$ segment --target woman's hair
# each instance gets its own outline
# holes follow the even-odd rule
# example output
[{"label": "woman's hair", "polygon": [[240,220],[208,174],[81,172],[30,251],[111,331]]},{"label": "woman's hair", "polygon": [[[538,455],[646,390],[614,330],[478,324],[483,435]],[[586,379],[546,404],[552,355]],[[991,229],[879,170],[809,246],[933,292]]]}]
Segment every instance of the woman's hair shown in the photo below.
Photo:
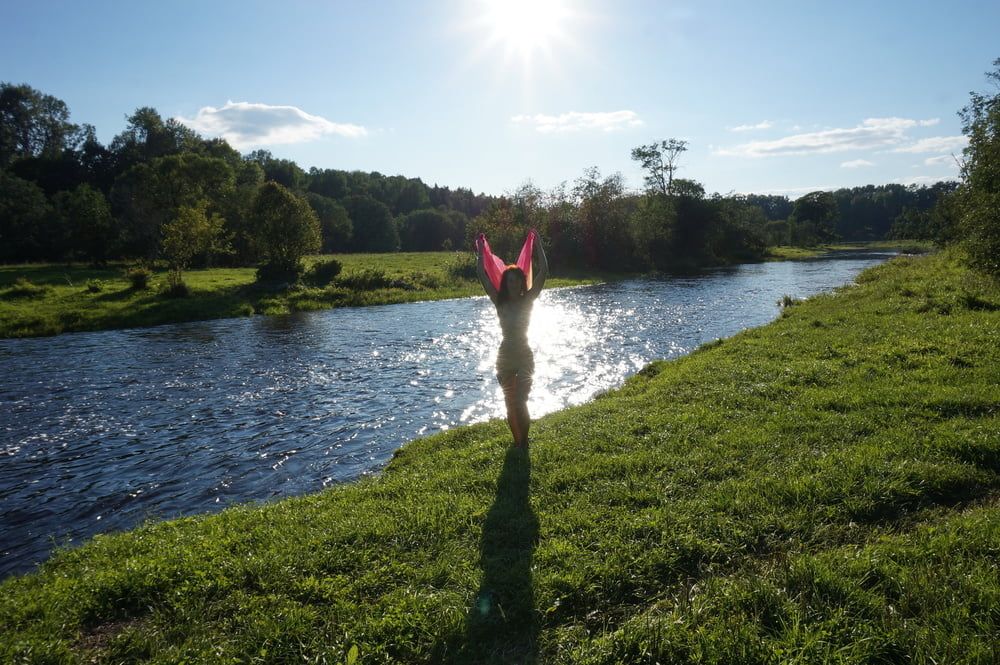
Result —
[{"label": "woman's hair", "polygon": [[511,273],[517,274],[521,281],[521,287],[518,296],[525,296],[527,289],[527,282],[526,277],[522,269],[515,264],[509,264],[501,275],[500,283],[500,287],[498,291],[498,302],[504,302],[510,299],[511,295],[509,291],[506,276]]}]

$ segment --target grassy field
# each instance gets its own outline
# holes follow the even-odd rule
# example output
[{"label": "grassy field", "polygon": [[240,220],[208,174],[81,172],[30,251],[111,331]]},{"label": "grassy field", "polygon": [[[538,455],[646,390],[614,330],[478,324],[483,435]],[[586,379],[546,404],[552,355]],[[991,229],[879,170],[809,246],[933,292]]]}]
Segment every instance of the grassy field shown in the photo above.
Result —
[{"label": "grassy field", "polygon": [[[289,290],[264,289],[255,284],[255,268],[194,270],[183,273],[191,294],[184,298],[169,298],[161,293],[166,282],[165,269],[156,272],[149,289],[136,291],[124,277],[124,265],[115,265],[100,269],[77,265],[35,264],[0,266],[0,338],[52,335],[64,332],[150,326],[165,323],[265,314],[269,315],[342,306],[371,305],[483,295],[478,280],[457,278],[447,269],[462,259],[454,252],[357,254],[335,256],[344,266],[339,278],[325,287],[295,287]],[[597,279],[550,279],[549,287],[593,282]],[[318,256],[307,259],[307,265],[329,257]]]},{"label": "grassy field", "polygon": [[777,322],[704,347],[679,361],[653,363],[618,390],[537,421],[529,453],[510,449],[506,425],[497,421],[450,431],[405,445],[381,475],[318,494],[146,526],[57,554],[36,573],[0,584],[0,662],[110,662],[341,663],[360,653],[358,662],[749,663],[997,663],[1000,654],[1000,286],[969,273],[948,255],[898,259],[863,273],[854,287],[789,305]]},{"label": "grassy field", "polygon": [[894,250],[910,254],[922,254],[934,251],[935,247],[933,242],[927,241],[897,240],[849,243],[838,243],[822,245],[810,248],[789,246],[782,246],[768,247],[766,261],[801,260],[815,258],[831,252],[855,250]]}]

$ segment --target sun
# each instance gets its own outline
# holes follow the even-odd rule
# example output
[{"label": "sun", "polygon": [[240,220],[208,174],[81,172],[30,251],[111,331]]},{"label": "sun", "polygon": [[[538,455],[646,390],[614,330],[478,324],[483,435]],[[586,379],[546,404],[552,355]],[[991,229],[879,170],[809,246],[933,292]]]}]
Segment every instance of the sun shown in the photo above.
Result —
[{"label": "sun", "polygon": [[482,13],[478,22],[486,28],[488,42],[503,49],[508,59],[518,59],[527,64],[540,55],[550,56],[554,47],[568,39],[567,26],[573,18],[573,13],[562,0],[481,0]]}]

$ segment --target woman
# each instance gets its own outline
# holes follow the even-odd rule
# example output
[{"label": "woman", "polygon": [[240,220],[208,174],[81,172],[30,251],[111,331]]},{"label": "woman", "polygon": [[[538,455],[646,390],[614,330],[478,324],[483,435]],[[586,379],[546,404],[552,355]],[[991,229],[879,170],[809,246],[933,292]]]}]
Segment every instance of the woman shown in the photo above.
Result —
[{"label": "woman", "polygon": [[504,265],[491,251],[484,235],[480,233],[476,240],[478,275],[487,294],[495,306],[503,335],[496,361],[497,378],[503,390],[507,411],[507,420],[516,447],[527,447],[530,422],[527,401],[532,385],[534,366],[533,352],[528,344],[527,334],[532,306],[543,286],[548,272],[547,261],[536,231],[531,230],[526,240],[517,264]]}]

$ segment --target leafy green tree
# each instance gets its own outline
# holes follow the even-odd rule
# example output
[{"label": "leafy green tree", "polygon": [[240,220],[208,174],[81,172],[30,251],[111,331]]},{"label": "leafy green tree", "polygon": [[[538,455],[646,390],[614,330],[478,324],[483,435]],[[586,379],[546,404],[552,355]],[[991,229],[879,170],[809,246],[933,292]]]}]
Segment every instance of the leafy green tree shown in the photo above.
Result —
[{"label": "leafy green tree", "polygon": [[260,149],[252,152],[247,155],[246,159],[255,162],[263,169],[265,180],[277,182],[286,188],[294,192],[304,192],[307,178],[305,171],[298,166],[293,160],[275,158],[269,151]]},{"label": "leafy green tree", "polygon": [[253,204],[251,215],[255,244],[263,263],[258,274],[262,277],[293,279],[302,273],[301,259],[307,254],[319,251],[321,246],[320,227],[318,219],[306,200],[297,196],[279,183],[269,181],[260,187]]},{"label": "leafy green tree", "polygon": [[349,250],[353,234],[353,229],[351,221],[345,208],[335,200],[309,191],[306,198],[318,218],[321,230],[322,242],[321,252],[326,253],[345,252]]},{"label": "leafy green tree", "polygon": [[628,266],[633,252],[632,237],[629,231],[630,204],[625,195],[624,180],[619,172],[603,177],[595,166],[585,170],[583,175],[576,180],[572,192],[578,208],[577,216],[584,253],[584,260],[588,267],[612,270],[623,270]]},{"label": "leafy green tree", "polygon": [[804,195],[795,201],[792,213],[789,219],[793,242],[799,245],[810,246],[836,238],[835,229],[839,213],[837,204],[832,193],[823,191],[817,191]]},{"label": "leafy green tree", "polygon": [[191,151],[157,158],[134,166],[116,180],[112,194],[113,207],[121,217],[126,235],[127,248],[130,255],[154,258],[158,252],[162,226],[169,220],[175,218],[181,206],[192,206],[205,199],[214,210],[226,210],[228,200],[235,189],[235,174],[225,159],[202,156]]},{"label": "leafy green tree", "polygon": [[220,215],[207,213],[208,202],[203,200],[191,206],[183,205],[178,208],[175,217],[163,226],[162,248],[170,268],[168,279],[171,291],[180,293],[183,287],[182,271],[190,267],[192,261],[198,254],[208,254],[226,251],[226,243],[224,239],[224,220]]},{"label": "leafy green tree", "polygon": [[4,82],[0,86],[0,167],[6,167],[16,159],[28,157],[58,157],[68,146],[68,141],[78,128],[69,121],[69,109],[63,101],[39,91],[26,84],[16,85]]},{"label": "leafy green tree", "polygon": [[644,179],[648,190],[669,197],[673,192],[673,180],[675,172],[679,167],[678,163],[681,154],[687,150],[688,141],[671,138],[660,142],[633,148],[631,155],[633,160],[638,161],[645,172]]},{"label": "leafy green tree", "polygon": [[61,220],[60,226],[67,230],[69,255],[75,258],[85,258],[99,264],[103,263],[117,251],[117,229],[107,200],[101,192],[87,184],[82,184],[72,190],[59,192],[53,198],[53,204],[56,216]]},{"label": "leafy green tree", "polygon": [[17,177],[0,169],[0,262],[15,262],[37,260],[50,257],[50,235],[47,223],[51,217],[51,209],[41,188],[29,181]]},{"label": "leafy green tree", "polygon": [[109,151],[114,164],[114,172],[119,175],[132,167],[158,158],[194,150],[198,146],[200,139],[196,132],[174,119],[164,120],[153,107],[140,107],[127,118],[127,128],[112,140]]},{"label": "leafy green tree", "polygon": [[353,227],[353,238],[352,245],[353,251],[364,252],[393,252],[399,248],[399,237],[397,229],[389,208],[384,204],[367,195],[361,196],[353,195],[344,200],[344,204]]},{"label": "leafy green tree", "polygon": [[428,195],[428,189],[424,183],[418,178],[403,180],[393,208],[394,212],[399,215],[405,215],[414,211],[430,208],[430,199]]},{"label": "leafy green tree", "polygon": [[[964,163],[962,169],[963,183],[960,193],[961,206],[960,231],[972,265],[990,274],[1000,277],[1000,92],[990,95],[973,92],[970,96],[970,102],[960,113],[963,123],[963,132],[970,140],[964,151]],[[994,71],[987,73],[987,79],[1000,88],[1000,57],[993,62]]]},{"label": "leafy green tree", "polygon": [[639,265],[642,269],[671,270],[673,262],[673,235],[676,224],[676,209],[674,204],[669,198],[662,196],[647,196],[642,198],[630,218],[631,233]]},{"label": "leafy green tree", "polygon": [[349,194],[347,179],[344,172],[332,169],[321,170],[315,167],[310,169],[308,179],[308,191],[326,197],[337,200],[344,198]]},{"label": "leafy green tree", "polygon": [[453,245],[456,231],[451,218],[445,213],[439,210],[427,209],[412,212],[402,217],[399,224],[399,231],[402,251],[440,251],[446,244]]}]

